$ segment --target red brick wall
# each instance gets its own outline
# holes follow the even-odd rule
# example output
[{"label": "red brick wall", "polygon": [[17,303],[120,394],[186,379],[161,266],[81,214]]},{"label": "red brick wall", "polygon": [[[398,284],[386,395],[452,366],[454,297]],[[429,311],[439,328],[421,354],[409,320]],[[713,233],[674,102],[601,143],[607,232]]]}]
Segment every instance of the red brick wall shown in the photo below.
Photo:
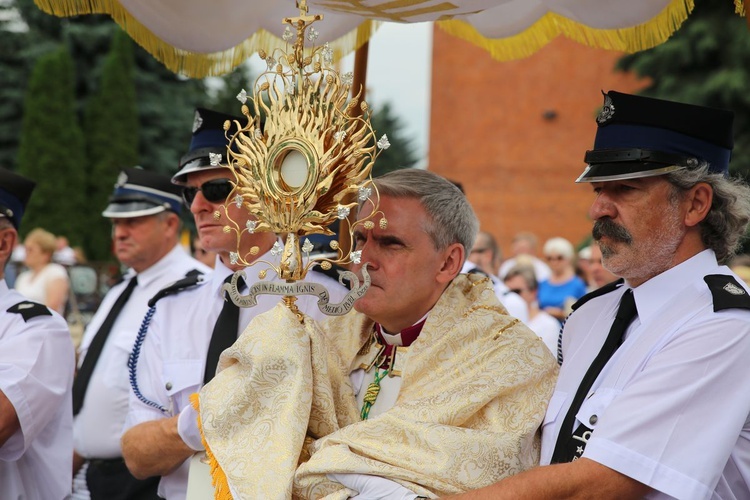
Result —
[{"label": "red brick wall", "polygon": [[[431,114],[428,169],[462,183],[484,229],[495,235],[507,256],[513,234],[526,229],[537,234],[541,245],[549,237],[562,236],[577,244],[591,232],[587,212],[592,199],[590,184],[576,185],[574,181],[584,168],[583,153],[592,147],[595,131],[595,117],[602,102],[600,90],[617,90],[632,93],[645,84],[636,80],[635,76],[612,71],[619,54],[585,47],[560,37],[530,58],[504,63],[495,61],[483,50],[449,35],[436,27],[434,31],[433,49]],[[555,112],[556,118],[544,119],[544,112]]]}]

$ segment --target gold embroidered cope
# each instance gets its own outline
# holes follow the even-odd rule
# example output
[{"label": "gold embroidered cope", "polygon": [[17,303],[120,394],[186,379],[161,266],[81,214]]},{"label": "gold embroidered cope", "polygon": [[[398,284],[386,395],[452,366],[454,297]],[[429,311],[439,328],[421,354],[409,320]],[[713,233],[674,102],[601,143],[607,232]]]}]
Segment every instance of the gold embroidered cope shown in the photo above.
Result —
[{"label": "gold embroidered cope", "polygon": [[394,407],[371,420],[361,421],[348,374],[363,362],[358,354],[372,332],[372,321],[353,311],[320,324],[308,319],[302,325],[283,305],[255,318],[235,344],[222,355],[217,376],[200,392],[200,412],[205,440],[219,467],[213,473],[225,495],[229,495],[222,473],[239,498],[346,498],[355,493],[325,476],[337,472],[377,475],[396,481],[418,494],[430,497],[451,494],[490,484],[536,465],[539,459],[539,430],[556,377],[557,365],[542,341],[528,328],[510,316],[497,299],[488,279],[460,274],[447,289],[429,315],[420,336],[405,353],[401,389]]}]

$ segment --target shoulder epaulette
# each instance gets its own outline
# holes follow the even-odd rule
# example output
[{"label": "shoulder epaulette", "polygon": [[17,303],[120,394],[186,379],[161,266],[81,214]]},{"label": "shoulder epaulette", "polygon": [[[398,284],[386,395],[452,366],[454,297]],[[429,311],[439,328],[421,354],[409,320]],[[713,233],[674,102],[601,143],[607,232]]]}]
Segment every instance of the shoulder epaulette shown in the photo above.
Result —
[{"label": "shoulder epaulette", "polygon": [[7,310],[7,312],[19,314],[23,317],[24,321],[26,322],[35,317],[47,315],[51,316],[52,314],[48,308],[42,304],[30,301],[23,301],[14,305]]},{"label": "shoulder epaulette", "polygon": [[[313,266],[311,271],[327,276],[338,282],[339,280],[340,273],[346,271],[346,269],[333,263],[332,267],[327,270],[322,269],[320,265]],[[349,286],[347,281],[344,282]]]},{"label": "shoulder epaulette", "polygon": [[149,308],[153,307],[160,299],[169,295],[173,295],[182,291],[193,287],[203,282],[204,278],[202,274],[195,275],[191,275],[170,284],[163,288],[152,297],[148,302]]},{"label": "shoulder epaulette", "polygon": [[579,308],[583,305],[590,300],[600,296],[604,295],[613,291],[620,287],[624,283],[624,279],[621,278],[613,282],[603,286],[587,294],[580,298],[577,302],[572,305],[572,310],[574,311]]},{"label": "shoulder epaulette", "polygon": [[724,275],[717,274],[704,276],[704,280],[712,294],[714,312],[727,309],[750,309],[750,296],[740,283],[732,275]]}]

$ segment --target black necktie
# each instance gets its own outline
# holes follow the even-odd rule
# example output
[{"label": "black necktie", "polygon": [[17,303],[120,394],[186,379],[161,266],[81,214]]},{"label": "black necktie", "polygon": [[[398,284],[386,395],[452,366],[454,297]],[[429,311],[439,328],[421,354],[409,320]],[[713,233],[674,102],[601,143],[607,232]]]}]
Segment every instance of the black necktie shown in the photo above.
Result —
[{"label": "black necktie", "polygon": [[636,315],[637,311],[632,290],[627,290],[623,296],[608,335],[599,353],[590,366],[581,382],[570,407],[561,426],[552,459],[552,463],[563,463],[572,461],[585,446],[585,440],[575,439],[573,435],[579,435],[582,425],[572,434],[570,434],[578,412],[591,387],[603,368],[622,342],[622,338],[626,330]]},{"label": "black necktie", "polygon": [[73,388],[73,414],[77,415],[83,404],[86,391],[95,367],[112,327],[123,308],[129,299],[137,283],[137,277],[134,276],[116,300],[92,341],[88,349],[87,353],[74,381]]},{"label": "black necktie", "polygon": [[[224,292],[224,304],[215,324],[212,334],[207,355],[206,364],[204,375],[204,384],[208,383],[215,375],[220,355],[223,351],[232,345],[236,341],[239,321],[239,308],[231,299],[228,295],[228,292]],[[243,278],[239,278],[237,285],[238,290],[242,290],[245,286]],[[224,283],[229,283],[233,275],[231,273],[224,281]]]}]

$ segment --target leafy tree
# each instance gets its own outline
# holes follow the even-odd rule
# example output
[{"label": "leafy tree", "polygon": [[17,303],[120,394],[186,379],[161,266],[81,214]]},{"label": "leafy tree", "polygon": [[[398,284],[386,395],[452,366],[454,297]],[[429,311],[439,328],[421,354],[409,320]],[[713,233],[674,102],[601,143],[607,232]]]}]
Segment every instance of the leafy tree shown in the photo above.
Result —
[{"label": "leafy tree", "polygon": [[138,137],[139,125],[135,88],[133,80],[134,72],[133,44],[127,34],[118,29],[114,33],[111,50],[104,60],[98,90],[86,101],[85,118],[85,126],[88,158],[87,183],[85,187],[88,197],[89,210],[84,215],[88,220],[89,233],[84,246],[87,255],[94,260],[104,260],[110,258],[110,226],[108,221],[101,217],[99,207],[104,208],[120,169],[134,166],[139,162],[138,147]]},{"label": "leafy tree", "polygon": [[734,13],[732,2],[722,2],[698,0],[694,12],[683,25],[667,42],[652,49],[623,57],[618,63],[618,69],[632,71],[641,76],[650,78],[650,84],[642,91],[643,95],[734,110],[735,114],[734,130],[735,144],[730,170],[750,178],[750,38],[746,21]]},{"label": "leafy tree", "polygon": [[[14,169],[22,114],[23,89],[35,62],[41,55],[65,43],[69,48],[74,61],[75,77],[76,108],[79,118],[84,117],[87,99],[98,89],[103,70],[103,62],[109,52],[113,34],[121,29],[106,15],[88,15],[62,19],[44,13],[30,0],[0,0],[0,130],[0,145],[0,164]],[[180,157],[189,143],[194,107],[206,104],[208,99],[203,80],[192,80],[172,73],[141,48],[134,46],[135,70],[133,79],[138,97],[137,108],[139,123],[139,161],[144,167],[156,169],[165,173],[173,173]]]},{"label": "leafy tree", "polygon": [[214,110],[230,114],[236,116],[241,116],[241,104],[237,99],[237,95],[241,89],[245,89],[249,93],[251,93],[255,83],[255,78],[248,65],[242,64],[229,73],[220,78],[214,78],[213,82],[216,89],[210,100],[210,108]]},{"label": "leafy tree", "polygon": [[387,150],[381,150],[373,169],[372,176],[377,177],[394,170],[411,167],[415,165],[418,159],[414,151],[413,140],[405,135],[403,131],[403,126],[398,117],[393,111],[390,103],[385,103],[380,109],[375,111],[370,120],[378,139],[385,133],[391,145]]},{"label": "leafy tree", "polygon": [[37,182],[37,186],[28,206],[23,226],[28,230],[40,226],[56,234],[67,235],[73,245],[82,244],[88,228],[82,215],[87,209],[85,198],[85,170],[81,167],[85,164],[84,139],[75,112],[73,65],[70,55],[65,46],[40,57],[32,73],[25,96],[22,138],[19,148],[19,172]]}]

